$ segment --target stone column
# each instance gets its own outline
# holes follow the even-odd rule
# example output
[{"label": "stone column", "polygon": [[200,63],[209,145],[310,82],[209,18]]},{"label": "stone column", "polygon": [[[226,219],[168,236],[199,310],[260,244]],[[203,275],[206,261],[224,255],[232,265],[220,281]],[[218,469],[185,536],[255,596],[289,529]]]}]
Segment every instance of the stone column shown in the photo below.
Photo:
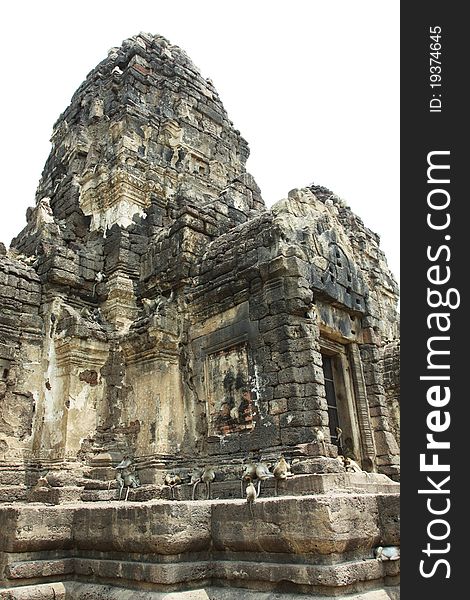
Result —
[{"label": "stone column", "polygon": [[398,477],[399,471],[399,450],[390,421],[390,417],[384,385],[383,376],[383,359],[384,349],[371,344],[362,344],[360,347],[366,387],[377,458],[377,465],[378,471],[392,477]]},{"label": "stone column", "polygon": [[[260,377],[263,384],[261,398],[267,401],[269,414],[278,419],[282,445],[304,455],[335,457],[337,448],[329,443],[328,416],[325,394],[322,361],[318,343],[319,331],[315,313],[312,309],[312,294],[308,280],[308,265],[302,260],[294,256],[280,256],[259,266],[263,286],[250,300],[251,319],[259,319],[260,342],[262,349],[258,350],[258,356],[263,358],[259,367]],[[324,442],[318,443],[317,437],[319,430],[324,436]]]}]

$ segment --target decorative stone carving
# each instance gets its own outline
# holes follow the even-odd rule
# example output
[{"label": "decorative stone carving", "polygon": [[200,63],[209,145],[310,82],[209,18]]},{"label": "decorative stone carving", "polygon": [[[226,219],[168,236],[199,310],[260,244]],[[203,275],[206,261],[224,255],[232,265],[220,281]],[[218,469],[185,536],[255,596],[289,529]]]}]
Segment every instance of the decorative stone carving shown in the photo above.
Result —
[{"label": "decorative stone carving", "polygon": [[235,433],[252,429],[254,425],[253,418],[254,405],[248,369],[247,351],[245,346],[239,346],[208,355],[207,364],[208,396],[210,423],[210,431],[214,434],[224,434]]}]

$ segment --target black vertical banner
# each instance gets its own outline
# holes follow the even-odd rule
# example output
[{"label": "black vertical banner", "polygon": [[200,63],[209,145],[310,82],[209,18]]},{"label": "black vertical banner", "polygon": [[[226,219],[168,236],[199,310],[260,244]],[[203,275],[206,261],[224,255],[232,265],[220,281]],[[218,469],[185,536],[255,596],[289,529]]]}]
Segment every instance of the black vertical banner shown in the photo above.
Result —
[{"label": "black vertical banner", "polygon": [[469,325],[465,316],[468,310],[469,246],[469,189],[463,182],[470,170],[466,140],[469,136],[468,101],[466,97],[469,52],[467,26],[462,4],[430,0],[421,4],[402,2],[401,9],[401,233],[402,270],[401,296],[402,352],[401,358],[402,504],[401,590],[403,599],[425,598],[429,600],[466,597],[465,589],[470,570],[466,548],[470,530],[468,517],[469,498],[466,461],[469,456],[470,428],[468,407],[470,399]]}]

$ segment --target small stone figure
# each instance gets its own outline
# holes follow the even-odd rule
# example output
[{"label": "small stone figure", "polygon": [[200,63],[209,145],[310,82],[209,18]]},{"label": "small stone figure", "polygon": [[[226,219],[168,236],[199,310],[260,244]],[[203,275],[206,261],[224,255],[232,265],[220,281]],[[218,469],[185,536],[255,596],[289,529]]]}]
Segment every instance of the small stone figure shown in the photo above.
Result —
[{"label": "small stone figure", "polygon": [[396,546],[385,546],[387,547],[378,546],[374,551],[375,558],[379,561],[394,561],[400,559],[400,548]]}]

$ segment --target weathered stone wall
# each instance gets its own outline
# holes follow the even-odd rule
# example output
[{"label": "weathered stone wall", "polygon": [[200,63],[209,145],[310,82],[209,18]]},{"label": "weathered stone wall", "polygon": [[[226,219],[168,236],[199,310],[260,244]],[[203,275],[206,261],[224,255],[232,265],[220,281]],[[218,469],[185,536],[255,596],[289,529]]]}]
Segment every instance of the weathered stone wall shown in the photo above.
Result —
[{"label": "weathered stone wall", "polygon": [[[104,450],[139,457],[198,453],[201,457],[261,451],[275,446],[283,449],[311,443],[320,429],[326,441],[314,452],[333,459],[337,449],[331,445],[321,352],[339,351],[349,415],[344,434],[349,453],[367,469],[397,474],[396,402],[383,387],[384,346],[397,338],[396,286],[388,270],[376,236],[328,189],[317,186],[294,191],[267,212],[255,181],[243,170],[249,148],[229,121],[212,85],[201,77],[184,53],[161,38],[142,34],[127,41],[90,73],[55,126],[52,150],[39,185],[36,208],[27,210],[28,224],[12,245],[29,256],[44,297],[40,309],[44,324],[41,362],[45,381],[37,391],[37,419],[32,450],[37,459],[88,461]],[[230,397],[225,403],[208,370],[231,354],[244,364],[243,369],[227,364],[223,375]]]},{"label": "weathered stone wall", "polygon": [[384,384],[390,418],[389,423],[398,445],[400,441],[400,350],[400,344],[399,340],[395,340],[385,346],[383,354],[384,366]]},{"label": "weathered stone wall", "polygon": [[[41,367],[41,355],[43,340],[43,323],[40,312],[41,300],[41,288],[39,278],[31,264],[22,257],[8,257],[4,254],[0,254],[0,300],[1,304],[0,325],[0,461],[12,461],[22,463],[31,450],[34,430],[37,425],[37,412],[39,396],[43,385],[43,375]],[[0,471],[0,479],[4,475]]]},{"label": "weathered stone wall", "polygon": [[[253,507],[253,519],[245,501],[205,502],[158,502],[110,506],[104,503],[55,507],[7,507],[0,509],[0,524],[5,534],[0,549],[0,585],[8,587],[9,598],[23,598],[21,589],[14,591],[18,582],[36,585],[36,593],[41,590],[41,583],[73,579],[89,587],[90,598],[110,597],[98,595],[100,585],[110,586],[109,593],[116,593],[122,588],[137,592],[168,592],[186,589],[221,587],[256,589],[258,593],[272,591],[307,594],[308,596],[362,593],[359,597],[365,599],[369,590],[379,590],[396,583],[397,563],[376,561],[373,550],[376,545],[394,545],[399,538],[395,516],[398,498],[394,495],[345,494],[328,498],[323,496],[263,500]],[[351,521],[355,522],[354,534],[350,530]]]},{"label": "weathered stone wall", "polygon": [[[397,453],[395,439],[385,434],[383,421],[372,420],[369,411],[381,403],[383,415],[388,416],[388,405],[378,369],[374,370],[374,352],[381,356],[383,344],[396,337],[396,314],[393,309],[396,287],[377,247],[377,238],[362,226],[362,247],[358,247],[350,235],[349,209],[330,192],[327,197],[324,187],[293,191],[288,198],[261,215],[215,239],[205,249],[190,299],[194,318],[204,321],[202,327],[196,325],[191,329],[195,356],[194,370],[202,372],[211,353],[245,344],[247,348],[250,380],[254,406],[254,427],[240,435],[210,436],[212,451],[232,454],[237,451],[245,452],[273,446],[289,446],[311,442],[318,428],[322,428],[328,442],[330,436],[320,349],[327,339],[338,342],[349,356],[350,383],[357,404],[351,408],[351,417],[355,422],[354,431],[362,430],[363,436],[352,434],[355,457],[367,462],[368,468],[388,468],[388,473],[397,473],[391,466]],[[197,398],[206,398],[210,392],[207,381],[199,378],[196,392]],[[368,285],[382,273],[386,283],[371,289]]]},{"label": "weathered stone wall", "polygon": [[[334,193],[318,185],[296,190],[267,211],[256,182],[245,170],[249,147],[229,119],[210,81],[203,79],[184,52],[161,37],[139,34],[116,48],[87,77],[54,127],[51,150],[38,189],[35,207],[27,210],[27,224],[8,251],[0,249],[0,501],[20,500],[64,505],[56,509],[8,508],[1,514],[8,533],[0,562],[3,587],[19,585],[20,594],[113,597],[115,585],[157,594],[170,589],[240,585],[260,592],[282,588],[310,595],[379,591],[398,568],[373,559],[373,546],[397,543],[392,482],[384,474],[398,479],[399,415],[397,289],[375,235]],[[252,521],[247,516],[248,506],[227,499],[240,497],[240,477],[247,462],[265,461],[271,469],[282,453],[292,464],[292,477],[278,483],[286,497],[257,503]],[[115,468],[122,460],[132,465],[136,487],[123,492],[142,505],[83,505],[78,503],[121,498]],[[189,479],[195,468],[214,468],[216,503],[190,503],[211,491],[193,489]],[[263,482],[263,494],[277,493],[272,477]],[[183,502],[175,506],[158,501],[171,498]],[[170,488],[165,475],[181,478]],[[382,519],[393,521],[392,534]]]}]

